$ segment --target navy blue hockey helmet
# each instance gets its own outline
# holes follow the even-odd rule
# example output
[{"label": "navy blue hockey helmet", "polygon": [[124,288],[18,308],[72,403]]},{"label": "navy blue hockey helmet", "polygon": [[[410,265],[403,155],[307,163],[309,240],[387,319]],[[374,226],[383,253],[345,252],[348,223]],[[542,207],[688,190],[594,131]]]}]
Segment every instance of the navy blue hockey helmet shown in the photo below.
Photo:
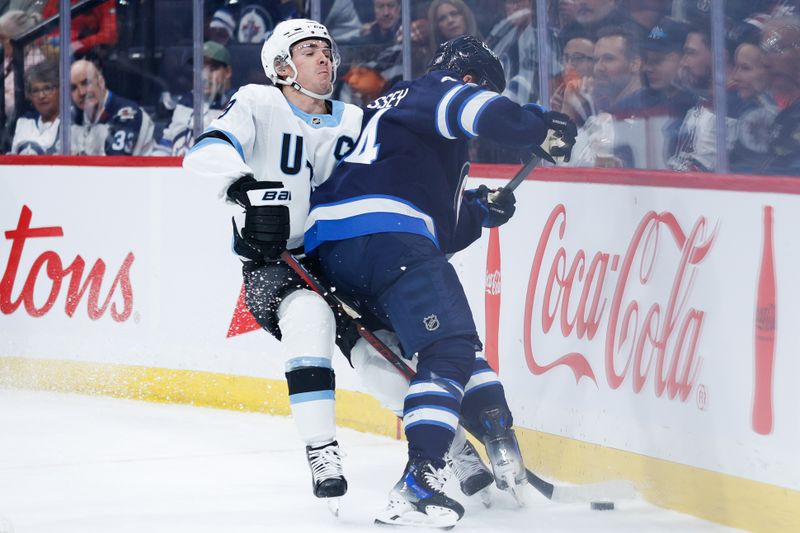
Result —
[{"label": "navy blue hockey helmet", "polygon": [[428,68],[429,72],[435,70],[451,70],[457,72],[462,76],[468,74],[472,75],[476,84],[499,93],[505,89],[505,75],[501,62],[488,46],[480,40],[470,35],[465,35],[442,43],[438,48]]}]

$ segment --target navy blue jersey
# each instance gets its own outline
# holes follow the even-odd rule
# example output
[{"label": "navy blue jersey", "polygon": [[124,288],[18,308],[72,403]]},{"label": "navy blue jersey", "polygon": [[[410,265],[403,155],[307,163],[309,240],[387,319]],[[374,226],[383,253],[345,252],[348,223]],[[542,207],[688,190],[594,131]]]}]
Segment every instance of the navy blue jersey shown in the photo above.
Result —
[{"label": "navy blue jersey", "polygon": [[305,249],[310,252],[322,242],[384,232],[403,232],[419,234],[429,238],[445,253],[456,252],[480,235],[480,218],[466,203],[462,208],[462,191],[467,167],[467,140],[478,135],[515,147],[525,147],[542,144],[545,134],[544,124],[536,114],[495,93],[471,84],[465,84],[454,72],[434,71],[415,80],[396,84],[389,93],[368,105],[364,115],[361,134],[354,150],[340,162],[329,179],[312,193],[310,213],[306,223]]}]

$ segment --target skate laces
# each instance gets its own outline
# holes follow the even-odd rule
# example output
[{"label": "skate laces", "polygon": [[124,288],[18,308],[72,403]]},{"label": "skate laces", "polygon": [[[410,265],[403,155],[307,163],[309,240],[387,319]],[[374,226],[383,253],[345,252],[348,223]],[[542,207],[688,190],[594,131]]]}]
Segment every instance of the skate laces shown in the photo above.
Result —
[{"label": "skate laces", "polygon": [[454,474],[460,481],[468,479],[473,476],[487,471],[487,469],[471,444],[467,440],[459,453],[455,455],[450,455],[450,467]]},{"label": "skate laces", "polygon": [[308,450],[308,458],[311,470],[314,477],[317,481],[333,478],[343,477],[342,461],[342,457],[346,455],[338,446],[332,444],[322,448]]},{"label": "skate laces", "polygon": [[421,473],[428,487],[435,492],[444,493],[443,488],[447,481],[447,477],[445,469],[437,469],[431,464],[427,464]]}]

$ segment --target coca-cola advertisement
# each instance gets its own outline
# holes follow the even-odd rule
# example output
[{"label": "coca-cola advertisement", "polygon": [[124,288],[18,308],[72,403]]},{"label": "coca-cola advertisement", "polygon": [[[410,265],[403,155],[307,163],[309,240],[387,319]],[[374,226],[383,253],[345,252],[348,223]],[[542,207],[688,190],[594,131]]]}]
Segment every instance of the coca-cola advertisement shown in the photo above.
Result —
[{"label": "coca-cola advertisement", "polygon": [[[538,181],[534,177],[517,190],[517,215],[499,230],[499,247],[490,234],[484,234],[480,245],[453,258],[462,278],[483,278],[482,292],[469,294],[474,309],[486,310],[486,317],[478,317],[478,330],[497,337],[498,370],[515,409],[515,422],[543,432],[710,469],[718,468],[720,453],[739,459],[728,464],[727,472],[770,483],[787,483],[787,469],[800,475],[800,470],[789,451],[791,439],[800,439],[800,422],[780,408],[800,401],[786,366],[800,370],[793,353],[781,351],[791,345],[800,346],[800,332],[783,329],[788,314],[800,318],[797,299],[789,296],[797,282],[782,278],[787,250],[797,248],[780,233],[779,205],[766,206],[758,194],[715,190],[711,181],[707,190]],[[499,256],[502,260],[502,295],[497,328],[490,312],[497,305],[488,280],[500,279]],[[776,197],[777,205],[796,201],[794,196]],[[765,453],[776,459],[765,466],[761,459]]]}]

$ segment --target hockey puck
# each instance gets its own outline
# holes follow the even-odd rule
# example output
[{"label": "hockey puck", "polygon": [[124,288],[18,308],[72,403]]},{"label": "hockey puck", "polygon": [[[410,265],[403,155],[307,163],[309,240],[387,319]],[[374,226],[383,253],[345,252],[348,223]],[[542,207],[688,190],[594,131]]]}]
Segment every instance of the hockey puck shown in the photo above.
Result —
[{"label": "hockey puck", "polygon": [[605,501],[595,501],[590,504],[592,510],[600,511],[613,510],[616,508],[613,502]]}]

